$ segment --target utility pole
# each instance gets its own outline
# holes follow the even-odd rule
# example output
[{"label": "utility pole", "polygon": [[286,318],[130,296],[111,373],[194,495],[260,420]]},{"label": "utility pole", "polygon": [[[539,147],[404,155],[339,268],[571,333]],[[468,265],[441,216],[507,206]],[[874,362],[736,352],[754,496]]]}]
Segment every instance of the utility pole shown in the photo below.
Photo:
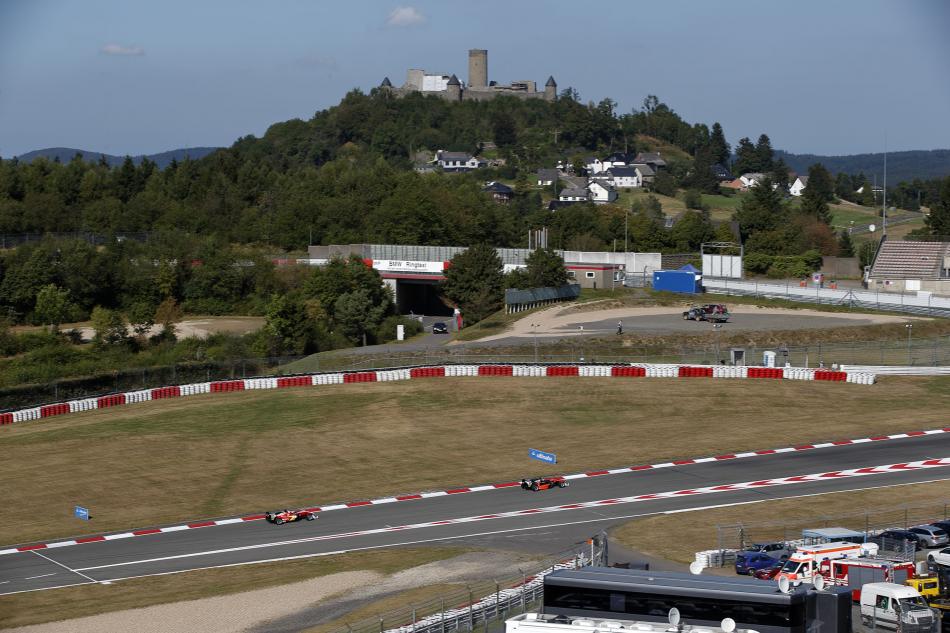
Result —
[{"label": "utility pole", "polygon": [[887,225],[887,221],[886,217],[887,211],[886,195],[887,179],[887,136],[885,132],[884,143],[884,171],[883,178],[884,180],[882,190],[883,196],[882,219],[882,236],[886,238]]}]

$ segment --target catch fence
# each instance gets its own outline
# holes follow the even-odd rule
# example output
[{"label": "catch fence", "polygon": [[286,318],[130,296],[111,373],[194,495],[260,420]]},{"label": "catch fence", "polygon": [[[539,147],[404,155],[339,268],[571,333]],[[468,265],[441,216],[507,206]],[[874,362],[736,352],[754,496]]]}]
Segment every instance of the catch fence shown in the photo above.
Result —
[{"label": "catch fence", "polygon": [[664,363],[705,365],[728,364],[732,362],[731,349],[741,349],[744,353],[744,363],[750,366],[761,365],[766,351],[776,352],[776,366],[810,367],[814,368],[847,365],[938,367],[950,365],[950,335],[899,341],[880,341],[822,342],[806,345],[752,345],[736,347],[715,338],[702,346],[630,346],[615,336],[608,340],[575,338],[544,342],[528,339],[504,348],[469,346],[462,348],[445,348],[375,354],[346,353],[308,358],[287,368],[298,371],[365,370],[414,365],[499,363],[504,364],[532,363],[537,364],[583,364]]},{"label": "catch fence", "polygon": [[851,289],[840,289],[802,286],[788,282],[784,284],[719,278],[703,277],[703,285],[706,291],[711,293],[781,299],[802,303],[813,303],[817,305],[846,306],[850,308],[869,309],[933,316],[950,317],[950,298],[935,296],[929,293],[914,294],[896,293]]},{"label": "catch fence", "polygon": [[[786,519],[781,521],[748,522],[740,524],[716,525],[716,547],[721,553],[730,550],[745,550],[755,543],[783,542],[793,543],[802,539],[803,530],[837,527],[849,529],[864,534],[864,542],[885,529],[902,529],[950,518],[950,498],[941,502],[918,504],[894,504],[889,507],[857,513],[830,514]],[[916,553],[914,545],[905,541],[886,540],[880,543],[880,554],[900,559],[914,561]],[[730,564],[729,557],[721,556],[720,565]]]},{"label": "catch fence", "polygon": [[328,633],[460,633],[485,629],[494,622],[500,622],[537,606],[543,598],[543,580],[545,575],[557,569],[572,569],[588,565],[605,565],[607,556],[606,535],[600,534],[574,549],[564,551],[545,562],[531,566],[517,574],[498,579],[473,583],[462,589],[354,622],[348,622]]}]

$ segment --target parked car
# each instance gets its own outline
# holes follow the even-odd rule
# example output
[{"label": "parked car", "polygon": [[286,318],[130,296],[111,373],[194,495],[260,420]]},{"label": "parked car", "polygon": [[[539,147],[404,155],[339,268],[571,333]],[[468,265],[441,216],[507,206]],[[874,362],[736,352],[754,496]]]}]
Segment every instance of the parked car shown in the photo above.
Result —
[{"label": "parked car", "polygon": [[941,550],[929,553],[927,557],[928,562],[932,564],[947,566],[950,566],[950,547]]},{"label": "parked car", "polygon": [[904,541],[909,541],[913,543],[915,550],[919,550],[923,548],[922,540],[919,535],[908,530],[898,529],[890,529],[882,532],[868,539],[869,541],[878,544],[883,549],[888,549],[884,546],[887,541],[895,542]]},{"label": "parked car", "polygon": [[741,551],[736,554],[735,570],[738,575],[751,575],[755,572],[762,569],[770,568],[775,565],[776,559],[763,552]]},{"label": "parked car", "polygon": [[442,322],[435,322],[432,327],[432,334],[448,334],[448,329],[446,323]]},{"label": "parked car", "polygon": [[772,557],[773,559],[783,561],[787,559],[791,552],[786,543],[782,542],[767,542],[763,543],[756,543],[747,548],[747,551],[762,552]]},{"label": "parked car", "polygon": [[930,527],[931,526],[941,529],[948,534],[948,538],[950,538],[950,520],[938,520],[930,523]]},{"label": "parked car", "polygon": [[776,561],[774,565],[771,567],[764,568],[757,570],[752,574],[754,578],[762,580],[771,580],[775,578],[784,566],[785,562],[784,560],[782,561]]},{"label": "parked car", "polygon": [[924,546],[929,547],[939,547],[947,545],[950,540],[946,531],[933,525],[922,525],[910,528],[909,531],[918,535],[923,542]]},{"label": "parked car", "polygon": [[720,323],[724,323],[728,321],[730,317],[727,306],[720,304],[707,304],[700,306],[692,306],[689,310],[682,312],[683,320],[706,321]]}]

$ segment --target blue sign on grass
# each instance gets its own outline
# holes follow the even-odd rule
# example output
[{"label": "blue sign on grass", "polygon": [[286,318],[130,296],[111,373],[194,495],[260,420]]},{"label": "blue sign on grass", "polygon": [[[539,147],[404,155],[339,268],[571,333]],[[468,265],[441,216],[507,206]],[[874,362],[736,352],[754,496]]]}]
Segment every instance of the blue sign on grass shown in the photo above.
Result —
[{"label": "blue sign on grass", "polygon": [[88,521],[90,519],[89,510],[86,508],[79,506],[75,506],[74,511],[74,516],[77,518]]},{"label": "blue sign on grass", "polygon": [[535,449],[529,449],[529,458],[537,460],[542,461],[553,464],[557,462],[556,454],[542,451]]}]

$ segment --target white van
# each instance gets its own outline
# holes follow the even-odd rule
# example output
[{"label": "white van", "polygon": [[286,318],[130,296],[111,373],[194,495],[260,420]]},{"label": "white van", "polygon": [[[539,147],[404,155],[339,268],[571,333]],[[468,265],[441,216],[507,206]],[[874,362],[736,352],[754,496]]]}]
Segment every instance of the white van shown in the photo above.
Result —
[{"label": "white van", "polygon": [[861,589],[861,614],[862,624],[868,628],[898,629],[899,621],[901,633],[926,633],[932,631],[935,621],[934,615],[927,603],[917,590],[909,586],[890,583],[867,583]]}]

